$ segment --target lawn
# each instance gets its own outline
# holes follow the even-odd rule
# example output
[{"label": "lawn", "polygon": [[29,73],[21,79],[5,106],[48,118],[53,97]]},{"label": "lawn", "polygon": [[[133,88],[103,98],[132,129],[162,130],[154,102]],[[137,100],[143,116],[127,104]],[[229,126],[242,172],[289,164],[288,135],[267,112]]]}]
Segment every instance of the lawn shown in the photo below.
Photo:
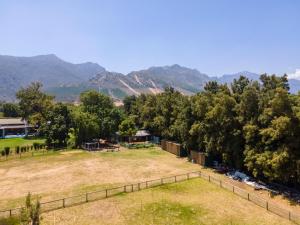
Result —
[{"label": "lawn", "polygon": [[44,139],[32,138],[33,139],[16,138],[11,138],[9,139],[0,139],[0,150],[1,150],[5,147],[9,147],[14,149],[17,145],[18,146],[32,145],[34,141],[35,142],[44,143]]},{"label": "lawn", "polygon": [[102,224],[143,224],[167,225],[180,224],[227,225],[231,224],[238,225],[270,225],[278,225],[293,224],[287,220],[270,213],[263,209],[211,183],[202,179],[196,179],[168,185],[132,193],[124,194],[107,199],[99,201],[55,211],[43,214],[43,224],[49,225],[54,224],[66,225],[79,224],[85,225]]}]

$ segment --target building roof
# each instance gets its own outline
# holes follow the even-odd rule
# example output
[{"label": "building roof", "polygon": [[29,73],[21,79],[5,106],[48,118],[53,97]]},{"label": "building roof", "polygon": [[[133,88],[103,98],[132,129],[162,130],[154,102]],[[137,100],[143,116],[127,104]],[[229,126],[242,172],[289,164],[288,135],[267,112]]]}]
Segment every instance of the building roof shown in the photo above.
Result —
[{"label": "building roof", "polygon": [[[148,136],[152,135],[146,130],[138,130],[134,136],[135,137],[139,137]],[[120,135],[120,132],[116,132],[117,135]]]},{"label": "building roof", "polygon": [[137,137],[146,136],[150,136],[150,133],[146,130],[138,130],[135,135]]},{"label": "building roof", "polygon": [[23,118],[1,118],[0,121],[0,126],[15,125],[23,125],[27,123],[23,120],[21,119]]},{"label": "building roof", "polygon": [[30,128],[33,126],[28,126],[24,124],[25,125],[14,125],[4,126],[0,126],[0,130],[5,129],[21,129],[26,128]]}]

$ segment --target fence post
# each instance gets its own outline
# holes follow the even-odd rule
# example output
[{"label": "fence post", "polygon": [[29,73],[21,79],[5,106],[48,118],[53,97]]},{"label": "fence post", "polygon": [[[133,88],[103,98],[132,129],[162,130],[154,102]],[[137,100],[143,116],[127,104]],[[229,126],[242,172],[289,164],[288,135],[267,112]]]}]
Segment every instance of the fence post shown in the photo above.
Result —
[{"label": "fence post", "polygon": [[148,188],[148,181],[146,181],[146,188]]},{"label": "fence post", "polygon": [[268,201],[266,201],[266,209],[269,210],[268,207]]},{"label": "fence post", "polygon": [[105,190],[106,194],[106,199],[108,196],[108,190],[107,189]]},{"label": "fence post", "polygon": [[88,193],[86,193],[86,202],[88,202]]},{"label": "fence post", "polygon": [[163,185],[163,178],[161,178],[161,185]]},{"label": "fence post", "polygon": [[177,181],[177,176],[175,174],[175,184]]},{"label": "fence post", "polygon": [[64,209],[65,207],[65,198],[62,199],[63,207]]},{"label": "fence post", "polygon": [[10,208],[9,212],[10,218],[12,215],[12,210]]},{"label": "fence post", "polygon": [[248,201],[250,201],[250,194],[248,192],[247,197]]},{"label": "fence post", "polygon": [[234,194],[234,186],[232,186],[232,190]]},{"label": "fence post", "polygon": [[209,179],[209,183],[210,181],[210,175],[208,177]]},{"label": "fence post", "polygon": [[124,193],[126,193],[126,185],[124,185]]},{"label": "fence post", "polygon": [[133,183],[131,186],[131,192],[133,192]]},{"label": "fence post", "polygon": [[291,212],[289,211],[288,219],[291,220]]}]

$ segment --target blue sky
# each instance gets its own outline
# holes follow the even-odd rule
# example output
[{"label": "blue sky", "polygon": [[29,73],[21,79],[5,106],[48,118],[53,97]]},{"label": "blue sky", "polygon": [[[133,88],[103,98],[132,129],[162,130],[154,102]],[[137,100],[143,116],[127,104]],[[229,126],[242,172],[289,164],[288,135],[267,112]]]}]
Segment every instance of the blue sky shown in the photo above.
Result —
[{"label": "blue sky", "polygon": [[300,1],[294,0],[149,0],[115,0],[99,1],[87,0],[77,1],[53,0],[49,1],[23,0],[0,0],[0,54],[5,55],[28,56],[53,53],[61,58],[74,63],[89,61],[96,62],[110,70],[125,73],[154,66],[178,64],[197,69],[210,75],[219,75],[246,70],[259,73],[293,73],[300,68]]}]

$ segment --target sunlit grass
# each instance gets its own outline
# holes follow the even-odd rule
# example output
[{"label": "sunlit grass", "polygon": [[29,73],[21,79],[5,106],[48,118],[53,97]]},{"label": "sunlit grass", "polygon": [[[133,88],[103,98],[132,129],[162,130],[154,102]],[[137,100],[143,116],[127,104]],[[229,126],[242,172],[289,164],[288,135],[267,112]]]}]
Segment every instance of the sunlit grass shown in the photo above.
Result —
[{"label": "sunlit grass", "polygon": [[42,143],[44,143],[45,140],[40,138],[24,139],[26,138],[11,138],[7,139],[0,139],[0,150],[1,150],[5,147],[11,147],[9,148],[13,149],[17,146],[22,146],[31,145],[35,142]]}]

